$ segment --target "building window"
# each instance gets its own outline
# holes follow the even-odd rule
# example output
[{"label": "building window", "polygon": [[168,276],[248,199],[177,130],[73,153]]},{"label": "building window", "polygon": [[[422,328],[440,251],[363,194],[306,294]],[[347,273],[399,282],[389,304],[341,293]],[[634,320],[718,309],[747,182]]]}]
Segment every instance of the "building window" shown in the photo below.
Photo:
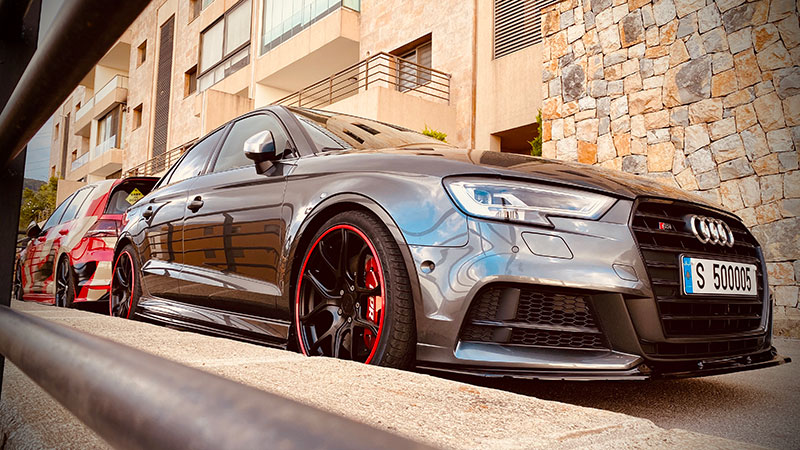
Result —
[{"label": "building window", "polygon": [[98,121],[97,134],[97,144],[95,148],[95,156],[99,155],[112,148],[123,148],[124,118],[124,111],[121,105],[113,109]]},{"label": "building window", "polygon": [[251,21],[251,0],[244,0],[226,12],[224,16],[201,33],[198,84],[201,91],[206,89],[249,63],[249,52]]},{"label": "building window", "polygon": [[312,24],[339,8],[345,7],[359,12],[361,0],[296,0],[292,1],[282,0],[263,0],[262,17],[261,55],[281,44]]},{"label": "building window", "polygon": [[132,129],[135,130],[141,127],[142,121],[142,114],[143,104],[140,104],[133,109],[133,114],[132,118],[133,122],[133,126]]},{"label": "building window", "polygon": [[541,9],[556,3],[558,0],[494,0],[494,58],[498,58],[525,48],[541,43],[542,39],[541,32]]},{"label": "building window", "polygon": [[197,91],[197,67],[196,65],[185,73],[184,94],[184,99]]},{"label": "building window", "polygon": [[198,17],[201,12],[202,0],[189,0],[189,22],[191,22]]},{"label": "building window", "polygon": [[214,0],[202,0],[202,9],[204,9],[208,6],[213,3]]},{"label": "building window", "polygon": [[421,43],[414,43],[411,48],[405,47],[395,53],[402,59],[398,64],[397,68],[398,74],[398,90],[405,92],[406,91],[415,89],[430,82],[431,76],[430,68],[432,64],[432,44],[429,37]]},{"label": "building window", "polygon": [[137,51],[137,67],[141,66],[144,63],[146,59],[147,46],[147,42],[146,39],[143,43],[138,46]]}]

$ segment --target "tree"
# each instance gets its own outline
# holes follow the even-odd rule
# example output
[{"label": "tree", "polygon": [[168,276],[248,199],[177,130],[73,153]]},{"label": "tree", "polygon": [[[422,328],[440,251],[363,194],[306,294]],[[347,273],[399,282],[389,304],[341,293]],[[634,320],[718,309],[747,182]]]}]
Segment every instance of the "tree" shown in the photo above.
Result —
[{"label": "tree", "polygon": [[56,206],[58,179],[57,177],[51,177],[48,182],[44,184],[36,191],[27,188],[23,191],[20,215],[19,228],[23,230],[33,221],[38,222],[47,219],[54,210]]}]

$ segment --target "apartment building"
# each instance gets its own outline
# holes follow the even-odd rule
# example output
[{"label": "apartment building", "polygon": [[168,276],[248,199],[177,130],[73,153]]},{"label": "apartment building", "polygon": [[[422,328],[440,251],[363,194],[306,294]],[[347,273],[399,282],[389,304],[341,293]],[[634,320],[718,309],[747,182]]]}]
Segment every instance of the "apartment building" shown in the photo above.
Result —
[{"label": "apartment building", "polygon": [[320,108],[366,116],[420,130],[426,127],[446,133],[448,142],[465,147],[489,148],[498,151],[529,152],[529,141],[538,135],[536,116],[541,104],[541,43],[540,10],[547,1],[515,0],[268,0],[154,0],[85,78],[55,114],[50,173],[68,180],[89,182],[128,174],[160,174],[195,141],[224,122],[255,108],[275,103]]}]

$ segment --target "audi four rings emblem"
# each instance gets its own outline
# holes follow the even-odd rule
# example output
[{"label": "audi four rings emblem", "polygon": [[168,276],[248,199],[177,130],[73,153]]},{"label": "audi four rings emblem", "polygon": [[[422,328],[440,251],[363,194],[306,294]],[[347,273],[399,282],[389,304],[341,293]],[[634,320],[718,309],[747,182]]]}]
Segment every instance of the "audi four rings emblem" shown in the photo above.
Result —
[{"label": "audi four rings emblem", "polygon": [[689,225],[692,232],[702,244],[709,243],[719,245],[726,245],[733,248],[734,242],[734,236],[729,226],[721,220],[713,218],[709,218],[704,216],[691,215],[689,218]]}]

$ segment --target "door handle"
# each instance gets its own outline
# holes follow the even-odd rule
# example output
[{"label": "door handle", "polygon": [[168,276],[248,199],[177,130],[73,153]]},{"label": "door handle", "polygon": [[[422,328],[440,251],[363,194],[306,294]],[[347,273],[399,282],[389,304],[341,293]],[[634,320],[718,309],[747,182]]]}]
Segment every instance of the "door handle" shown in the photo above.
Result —
[{"label": "door handle", "polygon": [[188,208],[189,209],[193,212],[197,212],[204,204],[203,200],[202,200],[201,196],[196,196],[193,201],[189,203]]},{"label": "door handle", "polygon": [[153,211],[152,206],[149,206],[142,214],[143,218],[147,220],[149,220],[153,215]]}]

